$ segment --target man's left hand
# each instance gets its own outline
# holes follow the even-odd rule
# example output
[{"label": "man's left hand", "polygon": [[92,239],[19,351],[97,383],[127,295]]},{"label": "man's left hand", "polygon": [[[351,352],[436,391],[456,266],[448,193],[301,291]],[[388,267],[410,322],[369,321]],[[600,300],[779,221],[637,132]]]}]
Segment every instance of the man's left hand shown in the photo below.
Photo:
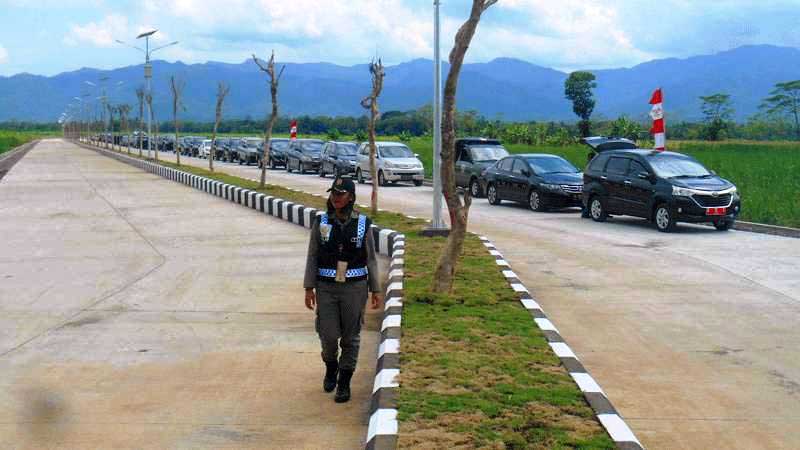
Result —
[{"label": "man's left hand", "polygon": [[378,309],[382,299],[382,294],[378,292],[373,292],[371,296],[371,308],[374,309]]}]

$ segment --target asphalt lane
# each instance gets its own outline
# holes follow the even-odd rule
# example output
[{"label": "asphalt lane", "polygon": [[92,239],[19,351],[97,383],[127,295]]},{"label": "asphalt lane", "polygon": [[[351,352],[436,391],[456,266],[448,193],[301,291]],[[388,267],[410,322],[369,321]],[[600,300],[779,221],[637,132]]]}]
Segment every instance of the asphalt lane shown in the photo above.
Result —
[{"label": "asphalt lane", "polygon": [[321,390],[322,366],[313,313],[304,308],[302,282],[309,230],[241,207],[60,140],[46,140],[35,146],[0,183],[0,344],[0,449],[63,449],[266,448],[353,449],[362,446],[366,436],[379,326],[378,313],[368,310],[352,401],[342,406]]},{"label": "asphalt lane", "polygon": [[[738,231],[718,232],[710,227],[680,224],[676,233],[661,234],[643,220],[620,217],[603,224],[580,218],[578,209],[535,214],[523,206],[506,203],[493,207],[484,199],[476,199],[470,211],[470,230],[491,238],[617,407],[645,446],[656,449],[717,449],[800,448],[800,274],[800,240]],[[432,188],[407,185],[380,187],[380,207],[420,217],[431,217]],[[269,182],[322,194],[332,180],[312,175],[289,174],[280,170],[267,172]],[[259,178],[260,169],[214,161],[217,170],[247,178]],[[358,184],[357,195],[367,204],[372,187]],[[207,168],[207,160],[181,157],[182,162]],[[160,155],[174,162],[174,153]]]}]

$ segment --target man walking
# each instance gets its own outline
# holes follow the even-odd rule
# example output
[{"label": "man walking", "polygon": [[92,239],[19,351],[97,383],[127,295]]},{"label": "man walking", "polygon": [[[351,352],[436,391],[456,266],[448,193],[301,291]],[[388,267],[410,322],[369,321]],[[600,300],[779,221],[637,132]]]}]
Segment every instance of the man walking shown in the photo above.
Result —
[{"label": "man walking", "polygon": [[356,197],[355,185],[351,179],[336,178],[328,192],[327,213],[320,215],[315,221],[311,231],[304,282],[306,307],[312,310],[316,309],[316,330],[320,338],[322,350],[321,355],[326,368],[323,384],[324,392],[331,392],[336,387],[335,400],[338,404],[350,400],[350,381],[356,366],[359,350],[360,334],[368,292],[372,292],[371,303],[373,309],[377,308],[381,299],[379,277],[369,218],[353,210]]}]

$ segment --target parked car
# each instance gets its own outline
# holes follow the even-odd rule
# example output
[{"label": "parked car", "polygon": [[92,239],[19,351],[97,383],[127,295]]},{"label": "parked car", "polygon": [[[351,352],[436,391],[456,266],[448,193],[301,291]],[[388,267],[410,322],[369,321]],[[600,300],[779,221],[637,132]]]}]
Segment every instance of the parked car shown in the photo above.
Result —
[{"label": "parked car", "polygon": [[285,138],[272,138],[270,142],[270,151],[267,165],[270,169],[274,169],[279,166],[286,167],[286,153],[288,150],[290,140]]},{"label": "parked car", "polygon": [[487,186],[487,197],[490,204],[497,205],[503,200],[525,203],[533,210],[539,212],[554,208],[581,206],[581,195],[583,182],[582,173],[569,162],[560,156],[547,154],[520,154],[503,158],[486,170],[484,175]]},{"label": "parked car", "polygon": [[[415,186],[421,186],[424,179],[424,167],[418,156],[409,149],[405,144],[397,142],[376,142],[376,160],[378,184],[382,186],[390,182],[395,183],[399,181],[412,181]],[[356,172],[356,177],[359,183],[363,183],[370,178],[369,143],[362,143],[359,148]]]},{"label": "parked car", "polygon": [[286,171],[291,172],[297,170],[304,174],[307,171],[318,172],[320,164],[320,159],[321,151],[325,143],[321,140],[315,139],[299,139],[290,142],[286,152]]},{"label": "parked car", "polygon": [[198,157],[203,158],[207,158],[210,156],[212,147],[212,139],[205,139],[201,141],[201,142],[198,148]]},{"label": "parked car", "polygon": [[230,138],[220,137],[215,140],[213,148],[214,152],[213,158],[216,160],[223,160],[225,155],[225,150],[229,143],[231,139]]},{"label": "parked car", "polygon": [[245,164],[250,165],[251,163],[258,164],[260,158],[259,154],[263,151],[263,140],[259,138],[246,137],[239,140],[235,148],[236,158],[239,164]]},{"label": "parked car", "polygon": [[330,141],[325,144],[322,151],[319,172],[320,177],[324,177],[328,174],[332,174],[336,177],[355,174],[356,170],[357,162],[358,145],[354,142],[342,142]]},{"label": "parked car", "polygon": [[732,227],[740,212],[741,202],[736,186],[706,168],[692,157],[679,153],[666,151],[662,152],[646,149],[630,148],[630,141],[613,138],[595,137],[582,140],[597,152],[584,173],[584,185],[583,204],[593,221],[603,222],[611,215],[627,215],[641,217],[653,222],[659,231],[666,232],[674,230],[677,222],[712,223],[718,230],[725,231]]},{"label": "parked car", "polygon": [[465,189],[469,189],[473,197],[480,197],[484,196],[486,186],[485,179],[482,175],[485,170],[500,159],[509,155],[508,151],[504,148],[498,140],[483,138],[463,138],[456,140],[456,151],[455,174],[456,185]]}]

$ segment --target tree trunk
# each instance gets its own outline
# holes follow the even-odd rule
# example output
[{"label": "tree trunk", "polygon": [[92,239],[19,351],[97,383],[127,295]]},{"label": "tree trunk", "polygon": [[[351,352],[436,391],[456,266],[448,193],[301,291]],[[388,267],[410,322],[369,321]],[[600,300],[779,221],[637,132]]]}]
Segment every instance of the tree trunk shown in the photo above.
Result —
[{"label": "tree trunk", "polygon": [[458,79],[466,52],[474,35],[483,12],[498,0],[473,0],[470,17],[461,27],[457,33],[454,45],[449,57],[450,69],[445,83],[443,103],[441,174],[443,192],[450,216],[451,230],[445,246],[440,255],[433,280],[433,291],[439,293],[451,292],[453,285],[458,262],[462,252],[468,223],[468,214],[471,203],[470,189],[465,190],[463,204],[458,194],[455,183],[455,140],[456,98]]},{"label": "tree trunk", "polygon": [[797,97],[793,97],[793,113],[795,121],[795,125],[796,139],[800,141],[800,119],[798,116],[798,110],[799,108],[798,103],[798,99]]},{"label": "tree trunk", "polygon": [[220,124],[222,116],[222,110],[225,98],[230,91],[230,87],[225,85],[223,82],[219,82],[216,102],[215,115],[215,122],[212,137],[212,141],[210,154],[208,155],[209,165],[209,170],[213,172],[213,161],[216,149],[215,142],[219,124]]},{"label": "tree trunk", "polygon": [[369,67],[372,77],[372,90],[369,96],[364,98],[361,102],[362,107],[369,109],[370,113],[368,129],[370,167],[370,176],[372,184],[371,203],[370,201],[371,213],[374,217],[378,212],[378,195],[380,184],[376,161],[376,139],[375,134],[376,122],[379,118],[378,98],[382,90],[383,81],[385,74],[381,60],[373,61]]},{"label": "tree trunk", "polygon": [[263,146],[264,154],[261,163],[261,174],[259,187],[262,189],[266,187],[266,171],[270,156],[270,149],[273,129],[278,117],[278,102],[277,97],[280,79],[285,68],[283,65],[281,69],[276,75],[275,68],[275,58],[273,49],[269,60],[265,67],[253,54],[253,60],[260,69],[268,74],[271,100],[272,106],[270,117],[266,126]]}]

